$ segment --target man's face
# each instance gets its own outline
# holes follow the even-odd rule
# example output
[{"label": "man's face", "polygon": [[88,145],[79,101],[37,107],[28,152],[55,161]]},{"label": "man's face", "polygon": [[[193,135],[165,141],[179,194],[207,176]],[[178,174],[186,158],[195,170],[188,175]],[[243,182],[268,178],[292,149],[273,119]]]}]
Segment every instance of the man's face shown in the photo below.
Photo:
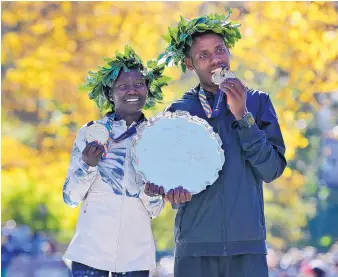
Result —
[{"label": "man's face", "polygon": [[131,70],[130,72],[126,72],[122,71],[116,81],[113,87],[112,97],[114,102],[115,106],[116,113],[121,114],[132,114],[140,111],[144,106],[147,98],[148,90],[145,79],[140,72],[135,70]]},{"label": "man's face", "polygon": [[185,58],[185,63],[188,69],[195,71],[199,78],[202,86],[204,88],[211,91],[217,91],[218,86],[212,83],[211,78],[213,70],[224,67],[228,69],[230,68],[230,57],[229,52],[224,43],[222,37],[215,34],[205,34],[205,35],[195,38],[192,45],[190,52],[190,58]]}]

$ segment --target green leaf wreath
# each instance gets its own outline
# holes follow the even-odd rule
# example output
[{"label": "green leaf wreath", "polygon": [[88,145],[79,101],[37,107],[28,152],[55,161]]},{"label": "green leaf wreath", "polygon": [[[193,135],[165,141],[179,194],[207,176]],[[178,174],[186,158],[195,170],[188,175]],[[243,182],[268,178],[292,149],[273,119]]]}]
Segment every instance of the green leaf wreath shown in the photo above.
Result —
[{"label": "green leaf wreath", "polygon": [[169,33],[163,36],[164,40],[169,44],[165,51],[158,57],[158,64],[172,65],[176,65],[180,64],[183,72],[187,70],[184,61],[186,50],[191,47],[193,42],[192,35],[197,32],[202,33],[208,31],[212,31],[223,36],[225,44],[228,48],[232,48],[241,37],[239,29],[240,24],[235,24],[228,20],[232,14],[232,10],[230,8],[227,15],[215,14],[204,16],[191,20],[181,17],[177,27],[169,27],[168,29]]},{"label": "green leaf wreath", "polygon": [[141,59],[128,44],[124,49],[124,53],[116,52],[114,58],[102,58],[107,63],[101,67],[99,66],[96,72],[89,71],[87,79],[87,83],[80,87],[81,90],[89,91],[88,95],[90,99],[94,100],[102,113],[110,111],[114,111],[114,105],[106,98],[105,90],[109,90],[111,89],[121,70],[128,72],[132,69],[136,69],[142,73],[146,80],[149,90],[149,94],[145,105],[145,109],[150,108],[163,99],[162,87],[167,85],[170,80],[170,78],[163,75],[165,65],[158,65],[156,60],[149,60],[145,68]]}]

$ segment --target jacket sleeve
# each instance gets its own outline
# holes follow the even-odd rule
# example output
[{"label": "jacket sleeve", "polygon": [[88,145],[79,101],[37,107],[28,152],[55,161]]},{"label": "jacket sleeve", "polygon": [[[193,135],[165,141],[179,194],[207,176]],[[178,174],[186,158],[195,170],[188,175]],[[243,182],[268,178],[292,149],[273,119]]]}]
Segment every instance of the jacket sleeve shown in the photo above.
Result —
[{"label": "jacket sleeve", "polygon": [[255,124],[249,128],[242,128],[244,129],[237,128],[242,149],[246,158],[250,163],[256,173],[267,183],[271,182],[281,176],[287,164],[285,157],[285,146],[275,110],[268,95],[266,95],[267,98],[263,105],[260,128]]},{"label": "jacket sleeve", "polygon": [[71,207],[75,207],[79,205],[84,199],[90,187],[98,176],[98,172],[97,167],[92,167],[85,163],[82,159],[82,152],[86,145],[85,134],[85,127],[82,127],[79,132],[77,136],[73,147],[70,164],[68,170],[67,176],[63,188],[63,198],[65,203]]},{"label": "jacket sleeve", "polygon": [[144,193],[145,185],[143,185],[140,189],[139,199],[140,199],[148,212],[148,213],[151,218],[154,218],[158,216],[162,210],[164,206],[164,201],[162,196],[161,195],[157,196],[149,196]]}]

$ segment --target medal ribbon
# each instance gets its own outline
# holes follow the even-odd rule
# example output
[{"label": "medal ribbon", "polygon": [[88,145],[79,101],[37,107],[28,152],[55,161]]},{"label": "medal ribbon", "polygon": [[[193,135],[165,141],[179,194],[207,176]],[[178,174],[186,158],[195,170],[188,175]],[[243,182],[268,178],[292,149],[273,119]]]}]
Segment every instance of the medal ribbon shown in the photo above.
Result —
[{"label": "medal ribbon", "polygon": [[212,110],[209,104],[205,93],[203,89],[201,88],[199,91],[199,99],[203,109],[204,110],[207,117],[210,118],[216,118],[219,114],[221,108],[221,104],[223,100],[224,92],[219,89],[218,90],[215,99],[213,107],[213,109]]},{"label": "medal ribbon", "polygon": [[[115,138],[115,139],[110,136],[110,140],[111,140],[115,143],[117,143],[134,135],[137,131],[137,127],[147,119],[142,115],[140,120],[136,122],[137,123],[131,126],[131,127],[127,129],[127,131],[122,134],[117,138]],[[110,133],[111,135],[111,132]]]}]

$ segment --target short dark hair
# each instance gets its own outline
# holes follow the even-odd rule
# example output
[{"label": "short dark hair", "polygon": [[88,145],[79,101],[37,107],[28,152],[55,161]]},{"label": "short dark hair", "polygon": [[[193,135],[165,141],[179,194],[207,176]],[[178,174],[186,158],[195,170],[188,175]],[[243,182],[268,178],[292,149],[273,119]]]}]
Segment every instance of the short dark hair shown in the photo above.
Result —
[{"label": "short dark hair", "polygon": [[[192,39],[192,43],[194,43],[196,39],[205,35],[209,34],[213,34],[219,36],[223,41],[224,39],[224,37],[222,35],[211,30],[207,30],[204,32],[196,32],[191,35]],[[185,57],[190,57],[190,54],[191,46],[186,46],[184,50],[184,53]],[[229,50],[227,46],[228,52]]]}]

